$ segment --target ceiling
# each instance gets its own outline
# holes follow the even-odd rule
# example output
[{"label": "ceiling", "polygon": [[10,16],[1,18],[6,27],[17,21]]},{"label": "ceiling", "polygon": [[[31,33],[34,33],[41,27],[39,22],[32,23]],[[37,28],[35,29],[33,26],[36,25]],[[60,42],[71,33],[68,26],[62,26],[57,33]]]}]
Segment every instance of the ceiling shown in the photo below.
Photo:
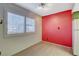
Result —
[{"label": "ceiling", "polygon": [[63,11],[72,9],[73,5],[73,3],[46,3],[49,5],[44,8],[40,8],[39,4],[40,6],[40,3],[15,3],[18,5],[26,9],[28,9],[33,12],[41,16],[44,16],[52,14]]}]

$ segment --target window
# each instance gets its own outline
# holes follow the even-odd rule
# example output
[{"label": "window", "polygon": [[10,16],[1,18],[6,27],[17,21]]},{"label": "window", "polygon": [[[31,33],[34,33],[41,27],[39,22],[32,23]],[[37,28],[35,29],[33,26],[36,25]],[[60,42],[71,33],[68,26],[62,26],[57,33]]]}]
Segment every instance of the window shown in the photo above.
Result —
[{"label": "window", "polygon": [[30,18],[26,17],[26,32],[35,32],[35,20]]},{"label": "window", "polygon": [[24,24],[25,16],[18,15],[10,12],[8,12],[7,27],[7,33],[10,34],[23,33],[24,33]]},{"label": "window", "polygon": [[7,25],[5,24],[7,26],[6,30],[7,28],[7,34],[15,34],[29,32],[35,32],[35,20],[31,18],[23,16],[19,15],[21,14],[17,14],[14,12],[15,13],[11,12],[7,12]]}]

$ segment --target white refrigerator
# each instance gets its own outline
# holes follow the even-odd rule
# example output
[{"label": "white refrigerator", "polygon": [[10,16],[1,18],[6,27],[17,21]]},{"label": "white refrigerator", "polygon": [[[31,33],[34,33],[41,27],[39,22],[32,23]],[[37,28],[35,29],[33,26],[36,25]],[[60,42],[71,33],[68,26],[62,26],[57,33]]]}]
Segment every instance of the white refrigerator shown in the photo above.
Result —
[{"label": "white refrigerator", "polygon": [[72,22],[72,44],[73,54],[75,55],[79,55],[79,19],[74,19]]},{"label": "white refrigerator", "polygon": [[72,44],[73,54],[75,55],[79,55],[79,3],[75,3],[73,7],[72,13],[73,11],[73,13],[78,11],[78,13],[74,16],[78,16],[78,18],[74,18],[72,21]]}]

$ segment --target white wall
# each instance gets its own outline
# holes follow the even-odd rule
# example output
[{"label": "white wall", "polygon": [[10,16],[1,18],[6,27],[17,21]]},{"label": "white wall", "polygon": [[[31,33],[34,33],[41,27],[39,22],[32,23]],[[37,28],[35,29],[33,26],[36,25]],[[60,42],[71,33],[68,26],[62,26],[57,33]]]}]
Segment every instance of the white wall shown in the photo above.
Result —
[{"label": "white wall", "polygon": [[78,11],[79,11],[79,3],[75,3],[73,6],[73,11],[72,9],[73,12]]},{"label": "white wall", "polygon": [[[25,10],[25,11],[27,15],[27,16],[33,17],[35,19],[36,23],[36,32],[31,34],[27,34],[20,36],[12,37],[8,38],[4,38],[3,35],[3,24],[0,24],[0,47],[1,55],[13,55],[17,53],[18,52],[22,51],[22,50],[27,48],[41,41],[42,35],[42,28],[41,30],[42,26],[41,28],[42,22],[42,21],[41,17],[29,11],[19,7],[20,6],[17,6],[13,4],[0,4],[0,17],[3,17],[3,9],[2,11],[3,8],[1,7],[11,8],[9,7],[14,8],[18,10]],[[27,14],[27,13],[28,13],[29,14]]]}]

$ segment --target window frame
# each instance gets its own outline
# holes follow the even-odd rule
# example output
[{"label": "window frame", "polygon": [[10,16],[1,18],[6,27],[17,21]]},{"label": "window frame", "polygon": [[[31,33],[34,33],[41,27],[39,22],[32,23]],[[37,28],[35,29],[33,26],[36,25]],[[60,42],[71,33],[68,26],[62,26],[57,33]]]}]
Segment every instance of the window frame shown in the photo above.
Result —
[{"label": "window frame", "polygon": [[[20,16],[24,18],[23,21],[23,32],[18,32],[20,31],[13,33],[12,34],[17,34],[26,32],[25,31],[25,25],[24,27],[25,23],[25,16],[22,16],[14,13],[8,12],[7,14],[9,17],[9,13],[10,13],[16,16]],[[8,23],[8,19],[7,19],[7,34],[11,34],[11,33],[8,33],[9,32]],[[18,20],[18,22],[19,22],[19,21]]]},{"label": "window frame", "polygon": [[36,23],[34,19],[26,16],[25,22],[26,21],[27,22],[27,19],[30,19],[34,21],[34,30],[35,28],[34,32],[33,31],[29,32],[27,32],[27,28],[26,27],[27,27],[27,23],[25,23],[26,25],[25,26],[25,32],[27,33],[34,33],[36,31],[36,24],[35,23]]},{"label": "window frame", "polygon": [[[16,10],[17,9],[9,8],[4,8],[3,11],[3,19],[4,17],[3,22],[3,37],[11,37],[24,36],[26,34],[34,34],[36,31],[36,22],[34,18],[30,17],[27,16],[24,12]],[[24,33],[20,33],[12,34],[7,34],[7,24],[8,26],[7,22],[8,23],[7,21],[8,17],[7,19],[8,15],[7,16],[8,12],[10,12],[14,14],[24,16],[25,17],[24,22],[25,22],[24,25]],[[26,32],[26,21],[27,17],[33,19],[35,22],[35,31],[33,32]]]},{"label": "window frame", "polygon": [[8,9],[6,8],[3,10],[4,12],[3,16],[4,14],[3,19],[4,17],[3,23],[4,21],[3,26],[3,35],[4,37],[13,36],[23,35],[25,32],[25,22],[24,25],[24,32],[22,33],[8,34],[7,32],[9,30],[7,29],[8,23],[8,19],[7,21],[8,17],[8,12],[12,13],[17,15],[24,16],[24,23],[25,21],[25,15],[21,12],[17,10],[10,8]]}]

